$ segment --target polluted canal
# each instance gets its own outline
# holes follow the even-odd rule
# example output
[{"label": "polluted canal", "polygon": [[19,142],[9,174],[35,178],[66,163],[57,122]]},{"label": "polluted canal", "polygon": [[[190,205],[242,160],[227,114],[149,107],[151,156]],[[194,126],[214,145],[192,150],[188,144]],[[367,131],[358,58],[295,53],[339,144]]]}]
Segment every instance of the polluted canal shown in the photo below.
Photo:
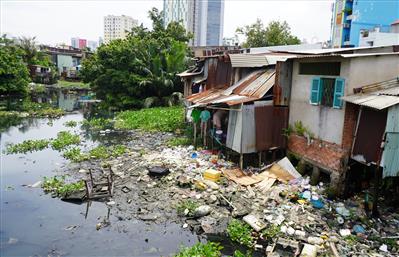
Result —
[{"label": "polluted canal", "polygon": [[[183,230],[180,225],[172,222],[150,223],[137,219],[129,219],[119,216],[116,209],[103,202],[96,202],[77,204],[62,201],[44,193],[40,185],[34,188],[30,186],[46,177],[71,174],[77,169],[76,165],[62,157],[58,151],[49,148],[44,150],[30,153],[7,155],[2,152],[1,161],[1,251],[3,256],[58,255],[86,256],[91,255],[109,255],[155,256],[166,255],[176,252],[181,244],[188,245],[194,244],[199,239],[188,230]],[[30,139],[41,139],[56,138],[58,131],[70,131],[80,135],[84,140],[84,144],[88,147],[99,144],[109,144],[122,140],[127,142],[130,135],[105,135],[96,137],[77,127],[70,128],[63,125],[68,121],[82,122],[83,117],[82,113],[75,113],[64,116],[49,123],[49,119],[26,119],[20,125],[9,128],[1,134],[1,150],[4,151],[8,143],[18,143]],[[96,225],[106,219],[110,226],[97,230]]]},{"label": "polluted canal", "polygon": [[[257,168],[239,169],[235,163],[226,160],[220,151],[206,150],[180,144],[184,140],[172,117],[182,117],[183,111],[179,106],[120,113],[111,119],[92,118],[93,111],[76,110],[60,116],[56,119],[42,118],[24,118],[1,129],[1,224],[0,235],[2,256],[87,256],[91,255],[112,256],[192,256],[200,254],[209,256],[397,256],[399,217],[395,207],[382,208],[380,219],[372,219],[364,210],[362,197],[357,196],[347,199],[333,199],[328,193],[328,185],[321,183],[310,185],[309,177],[298,172],[288,158],[281,157],[276,162]],[[169,119],[173,121],[169,130],[155,129],[138,129],[137,124],[153,128],[168,128],[163,122]],[[149,121],[151,115],[156,122]],[[192,249],[182,248],[195,245]]]}]

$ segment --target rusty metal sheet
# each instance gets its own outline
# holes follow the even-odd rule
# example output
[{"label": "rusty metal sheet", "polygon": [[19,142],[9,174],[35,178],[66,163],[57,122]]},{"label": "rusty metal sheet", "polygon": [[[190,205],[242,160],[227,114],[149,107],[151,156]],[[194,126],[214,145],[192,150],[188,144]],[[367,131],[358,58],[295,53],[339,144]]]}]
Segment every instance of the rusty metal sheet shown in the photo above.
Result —
[{"label": "rusty metal sheet", "polygon": [[368,108],[363,108],[360,114],[359,122],[352,153],[353,158],[361,162],[368,163],[374,162],[375,163],[377,162],[379,149],[381,144],[386,125],[387,115],[387,111],[385,110],[379,111]]},{"label": "rusty metal sheet", "polygon": [[207,69],[207,78],[206,89],[219,88],[227,87],[231,85],[231,64],[228,58],[224,58],[223,56],[218,56],[220,57],[215,57],[206,59]]},{"label": "rusty metal sheet", "polygon": [[256,78],[254,79],[249,80],[248,83],[244,83],[238,87],[232,92],[236,94],[248,96],[250,97],[261,98],[267,93],[267,91],[273,87],[275,78],[275,74],[274,70],[268,70],[268,71],[256,75]]},{"label": "rusty metal sheet", "polygon": [[286,138],[283,134],[283,129],[288,127],[288,107],[281,107],[268,105],[266,106],[256,106],[255,109],[256,143],[256,147],[257,151],[264,151],[269,149],[272,147],[278,147],[285,148],[287,143]]}]

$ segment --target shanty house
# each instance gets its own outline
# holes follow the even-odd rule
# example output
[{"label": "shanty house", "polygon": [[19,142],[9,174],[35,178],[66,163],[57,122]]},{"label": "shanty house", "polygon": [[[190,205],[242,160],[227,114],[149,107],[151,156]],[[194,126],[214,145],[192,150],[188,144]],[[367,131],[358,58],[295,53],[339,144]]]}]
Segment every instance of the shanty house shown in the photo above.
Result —
[{"label": "shanty house", "polygon": [[243,165],[243,154],[258,153],[272,149],[284,149],[286,145],[286,140],[282,133],[288,122],[288,109],[286,105],[278,106],[273,104],[273,88],[276,78],[276,72],[275,65],[278,60],[286,60],[287,56],[278,55],[250,54],[225,54],[217,56],[208,56],[199,60],[195,68],[179,74],[185,83],[185,93],[188,109],[199,108],[227,112],[228,123],[223,144],[228,148],[240,154],[240,164]]},{"label": "shanty house", "polygon": [[[288,79],[283,83],[277,83],[275,90],[289,91],[289,124],[294,133],[289,137],[288,150],[298,156],[303,160],[314,167],[314,176],[318,176],[320,169],[330,174],[331,181],[336,185],[343,185],[349,159],[353,148],[357,149],[355,137],[359,135],[355,133],[358,123],[358,107],[343,100],[347,96],[353,94],[355,89],[362,86],[388,80],[398,76],[399,66],[399,54],[397,47],[385,47],[358,48],[346,49],[326,49],[296,53],[297,56],[277,65],[292,69],[291,84]],[[385,125],[381,117],[367,121],[370,131],[384,131]],[[374,143],[369,152],[378,152]],[[382,134],[375,133],[373,137],[381,139]],[[368,160],[376,163],[377,159],[373,157]],[[284,97],[275,99],[284,103]],[[365,149],[366,143],[360,148]],[[366,136],[363,140],[369,140]]]}]

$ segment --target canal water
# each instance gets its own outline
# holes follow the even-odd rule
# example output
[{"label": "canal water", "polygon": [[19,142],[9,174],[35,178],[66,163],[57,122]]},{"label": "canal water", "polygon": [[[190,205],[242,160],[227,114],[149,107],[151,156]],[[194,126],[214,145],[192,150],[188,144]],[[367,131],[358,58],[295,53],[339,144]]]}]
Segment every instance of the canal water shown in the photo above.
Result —
[{"label": "canal water", "polygon": [[[28,139],[39,139],[54,138],[59,131],[67,130],[82,134],[85,139],[86,146],[90,146],[103,143],[100,138],[92,135],[78,126],[74,128],[65,127],[65,122],[73,120],[79,122],[83,121],[83,112],[75,112],[51,121],[47,119],[24,119],[20,125],[10,127],[0,134],[1,203],[0,250],[1,256],[164,256],[171,256],[178,251],[181,245],[190,246],[199,241],[198,237],[190,231],[181,228],[181,224],[170,223],[162,224],[148,224],[139,220],[121,220],[111,212],[103,202],[92,202],[90,206],[85,203],[79,205],[62,201],[44,193],[40,187],[32,188],[27,186],[41,180],[46,176],[62,175],[71,163],[62,157],[60,153],[50,148],[33,153],[8,155],[4,153],[7,143],[19,143]],[[96,231],[96,224],[109,217],[111,225]],[[119,138],[114,136],[115,141]]]}]

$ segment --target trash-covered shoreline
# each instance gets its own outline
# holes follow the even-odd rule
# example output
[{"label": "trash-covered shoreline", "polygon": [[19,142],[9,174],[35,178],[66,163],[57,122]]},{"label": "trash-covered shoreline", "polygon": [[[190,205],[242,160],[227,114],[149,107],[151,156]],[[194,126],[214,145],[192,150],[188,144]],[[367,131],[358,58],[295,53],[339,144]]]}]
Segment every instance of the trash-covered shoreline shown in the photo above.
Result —
[{"label": "trash-covered shoreline", "polygon": [[[323,191],[328,187],[322,183],[315,186],[310,186],[308,177],[301,177],[286,157],[278,163],[282,165],[269,165],[259,169],[240,171],[235,164],[224,160],[218,153],[207,150],[195,150],[193,146],[168,148],[165,143],[174,134],[157,132],[151,133],[136,131],[128,145],[129,152],[116,158],[103,161],[91,160],[74,165],[70,172],[82,179],[87,179],[89,169],[95,179],[101,180],[113,173],[113,196],[103,199],[115,215],[121,220],[130,220],[139,219],[149,223],[162,224],[168,221],[181,224],[182,228],[191,230],[200,235],[216,235],[228,237],[227,228],[233,219],[249,224],[252,228],[252,242],[249,247],[266,256],[397,256],[399,252],[399,213],[393,208],[380,208],[381,214],[379,219],[368,217],[364,207],[364,200],[358,196],[345,200],[329,200]],[[100,222],[95,226],[99,230],[112,224]],[[151,174],[151,168],[161,168],[160,174]],[[271,238],[267,236],[269,231],[276,228]]]}]

